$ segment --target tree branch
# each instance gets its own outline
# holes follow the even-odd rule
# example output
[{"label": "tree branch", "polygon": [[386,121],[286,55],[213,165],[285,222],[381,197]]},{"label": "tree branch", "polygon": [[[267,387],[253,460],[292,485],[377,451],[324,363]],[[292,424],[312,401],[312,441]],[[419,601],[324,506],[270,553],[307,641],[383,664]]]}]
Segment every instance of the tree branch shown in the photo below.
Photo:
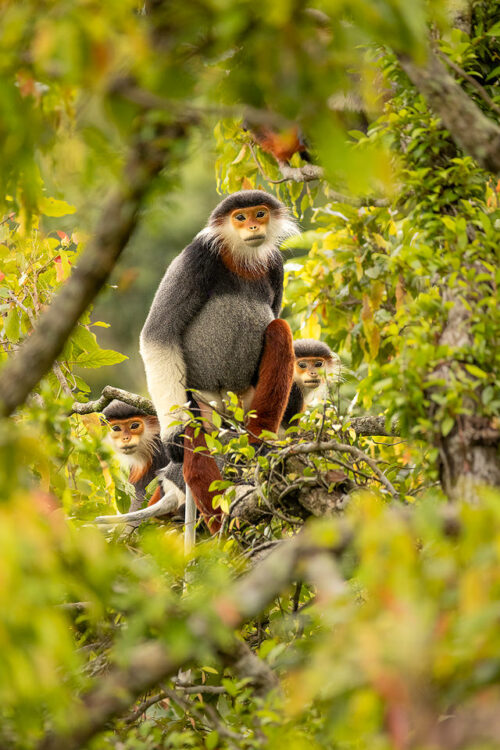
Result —
[{"label": "tree branch", "polygon": [[284,448],[279,454],[284,457],[291,455],[298,455],[318,452],[335,451],[349,453],[369,466],[379,480],[394,497],[398,494],[392,484],[378,467],[375,461],[357,447],[333,440],[324,442],[315,442],[305,443]]},{"label": "tree branch", "polygon": [[[283,176],[279,179],[271,179],[265,172],[256,154],[252,143],[248,143],[251,155],[262,177],[270,184],[280,184],[286,182],[294,182],[303,183],[316,180],[323,179],[324,175],[324,170],[320,167],[315,165],[307,164],[300,167],[292,167],[285,162],[277,161],[280,171]],[[349,196],[327,187],[327,193],[329,198],[336,202],[341,203],[355,207],[366,207],[370,206],[381,207],[388,206],[390,202],[386,199],[366,198],[358,198]]]},{"label": "tree branch", "polygon": [[400,430],[398,420],[393,420],[389,429],[386,428],[386,419],[382,416],[366,416],[362,417],[356,417],[351,419],[350,426],[355,431],[357,436],[379,436],[396,437],[400,436]]},{"label": "tree branch", "polygon": [[[98,399],[87,402],[73,402],[71,413],[83,415],[91,413],[100,412],[114,399],[118,399],[139,409],[147,414],[156,415],[152,402],[148,398],[108,385],[103,388],[101,395]],[[385,416],[365,416],[352,418],[350,422],[351,428],[355,430],[356,434],[362,436],[392,436],[396,437],[400,435],[399,425],[395,419],[387,430]]]},{"label": "tree branch", "polygon": [[112,193],[105,204],[100,221],[89,245],[79,258],[77,266],[48,309],[38,320],[32,333],[0,372],[0,416],[8,416],[23,403],[30,392],[51,367],[79,319],[105,283],[121,253],[127,244],[137,224],[139,211],[154,179],[165,165],[169,150],[165,142],[184,137],[192,120],[188,119],[166,127],[157,143],[154,139],[137,141],[131,149],[120,185]]},{"label": "tree branch", "polygon": [[156,412],[151,401],[145,397],[108,385],[103,388],[100,398],[96,400],[84,403],[75,401],[72,405],[71,414],[75,413],[81,415],[83,415],[102,411],[112,400],[117,399],[135,407],[147,414],[156,416]]},{"label": "tree branch", "polygon": [[301,183],[313,181],[321,179],[324,177],[324,172],[323,168],[312,164],[306,164],[300,167],[292,167],[285,162],[278,161],[280,171],[283,176],[282,179],[276,180],[269,180],[269,182],[278,184],[288,181]]},{"label": "tree branch", "polygon": [[[213,615],[205,616],[198,612],[184,620],[191,636],[191,646],[186,648],[181,656],[171,653],[164,643],[149,641],[135,648],[126,667],[115,667],[99,679],[95,687],[86,693],[69,713],[70,720],[67,732],[47,734],[37,746],[37,750],[77,750],[103,729],[110,720],[125,713],[140,696],[172,676],[192,662],[199,650],[197,645],[201,637],[229,662],[241,676],[250,677],[257,690],[263,691],[277,684],[266,664],[255,665],[259,659],[245,645],[235,639],[228,645],[226,636],[220,634],[220,628],[214,628]],[[339,539],[333,548],[321,547],[304,533],[284,543],[248,574],[230,588],[226,594],[216,599],[214,607],[224,625],[232,629],[258,615],[296,578],[298,565],[304,558],[327,553],[337,555],[342,553],[351,539],[350,528],[340,524]],[[165,617],[179,617],[179,610],[165,613]],[[217,632],[222,640],[217,640]]]},{"label": "tree branch", "polygon": [[[199,640],[204,639],[219,655],[224,653],[240,676],[250,676],[256,686],[262,678],[265,686],[268,676],[263,673],[269,668],[261,666],[255,672],[255,655],[248,661],[248,648],[235,639],[228,645],[227,635],[214,625],[213,613],[204,614],[197,612],[184,620],[191,637],[191,645],[184,650],[181,657],[169,652],[167,644],[151,640],[132,650],[127,667],[115,667],[100,677],[99,682],[76,703],[73,710],[68,710],[69,724],[67,732],[47,734],[37,746],[37,750],[77,750],[106,727],[110,720],[125,713],[139,697],[190,664],[199,654]],[[320,542],[316,534],[306,528],[291,539],[283,541],[262,561],[215,600],[214,609],[223,624],[232,630],[261,614],[279,594],[286,590],[297,580],[304,580],[316,586],[319,597],[333,597],[343,590],[343,583],[335,563],[350,546],[354,538],[353,525],[344,518],[337,520],[335,543]],[[444,534],[454,537],[461,533],[462,522],[457,512],[449,505],[439,510]],[[409,524],[413,515],[405,509],[395,508],[391,510]],[[178,605],[174,611],[165,612],[165,617],[180,617]],[[249,669],[244,666],[251,662]]]},{"label": "tree branch", "polygon": [[38,750],[76,750],[81,747],[104,728],[109,720],[124,713],[135,701],[138,697],[168,677],[176,673],[185,660],[170,654],[162,643],[149,641],[133,650],[127,667],[123,668],[116,667],[101,678],[94,688],[84,695],[82,699],[69,716],[74,715],[73,719],[69,721],[69,727],[67,733],[52,733],[45,736],[37,746]]},{"label": "tree branch", "polygon": [[218,652],[224,663],[233,669],[236,675],[241,679],[247,678],[252,686],[256,694],[262,697],[272,690],[278,687],[279,682],[275,674],[265,661],[257,657],[246,643],[238,639],[234,639],[232,643],[227,647],[219,648]]},{"label": "tree branch", "polygon": [[472,85],[483,100],[489,107],[493,111],[500,116],[500,106],[497,105],[489,95],[483,86],[472,76],[468,74],[458,65],[445,54],[445,53],[436,48],[436,52],[443,61],[462,78]]},{"label": "tree branch", "polygon": [[422,66],[416,64],[405,54],[397,54],[401,66],[415,86],[427,101],[430,107],[440,118],[457,145],[476,160],[481,167],[495,174],[500,174],[500,126],[485,116],[473,101],[449,73],[434,53],[429,49],[426,65]]}]

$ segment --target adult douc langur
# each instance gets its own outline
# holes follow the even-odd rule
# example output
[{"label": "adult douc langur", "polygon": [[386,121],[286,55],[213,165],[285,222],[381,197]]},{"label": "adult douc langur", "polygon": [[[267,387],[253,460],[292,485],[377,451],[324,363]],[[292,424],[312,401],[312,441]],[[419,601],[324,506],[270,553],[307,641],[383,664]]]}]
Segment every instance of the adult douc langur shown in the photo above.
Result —
[{"label": "adult douc langur", "polygon": [[[141,335],[140,348],[145,367],[148,386],[160,422],[161,434],[167,453],[171,458],[179,458],[174,445],[184,433],[184,477],[210,530],[214,533],[221,527],[222,513],[211,504],[215,492],[209,489],[212,481],[222,478],[216,464],[208,452],[203,431],[193,430],[182,407],[189,401],[190,408],[201,415],[207,426],[211,423],[211,404],[224,411],[224,398],[228,391],[236,393],[245,411],[255,411],[246,424],[252,442],[258,442],[263,429],[277,433],[286,406],[293,377],[294,360],[292,336],[289,324],[279,318],[283,288],[283,262],[279,247],[282,241],[299,231],[285,206],[273,196],[261,190],[248,190],[229,195],[214,209],[206,226],[169,266],[157,291]],[[180,419],[184,424],[180,427],[172,424]]]}]

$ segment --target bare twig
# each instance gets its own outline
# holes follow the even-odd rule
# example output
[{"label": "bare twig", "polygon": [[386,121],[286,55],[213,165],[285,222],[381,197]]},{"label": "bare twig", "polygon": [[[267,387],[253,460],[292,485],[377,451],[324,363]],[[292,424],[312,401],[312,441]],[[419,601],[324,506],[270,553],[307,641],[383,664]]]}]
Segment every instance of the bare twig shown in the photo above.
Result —
[{"label": "bare twig", "polygon": [[10,289],[9,292],[9,296],[12,301],[25,313],[30,321],[31,325],[34,327],[36,323],[36,320],[33,314],[33,312],[22,303]]},{"label": "bare twig", "polygon": [[290,167],[286,162],[277,161],[283,177],[276,180],[269,177],[265,172],[256,154],[252,143],[248,143],[251,154],[262,177],[270,184],[279,184],[290,181],[297,182],[307,182],[323,178],[323,171],[321,167],[309,164],[299,168]]},{"label": "bare twig", "polygon": [[341,203],[355,207],[385,207],[390,205],[390,201],[388,199],[371,197],[359,198],[347,195],[327,187],[327,196],[333,201],[337,203]]},{"label": "bare twig", "polygon": [[315,443],[305,443],[284,448],[278,455],[285,456],[331,451],[346,452],[351,454],[365,463],[370,467],[379,480],[393,496],[398,496],[397,492],[392,484],[378,467],[375,461],[357,447],[333,440],[331,441]]},{"label": "bare twig", "polygon": [[64,393],[68,396],[72,396],[73,394],[71,389],[63,373],[59,363],[55,361],[52,366],[52,369],[56,377],[59,382]]},{"label": "bare twig", "polygon": [[285,162],[278,161],[278,163],[283,179],[275,182],[283,182],[288,181],[302,183],[323,179],[324,175],[324,170],[319,166],[311,164],[306,164],[300,167],[292,167]]},{"label": "bare twig", "polygon": [[167,697],[165,691],[162,691],[143,701],[136,709],[126,716],[124,720],[126,724],[132,724],[153,705],[154,705],[163,700]]},{"label": "bare twig", "polygon": [[215,695],[227,693],[227,689],[221,686],[205,685],[198,685],[190,684],[186,685],[178,682],[174,684],[176,690],[180,690],[186,694],[190,695],[193,694],[200,694]]}]

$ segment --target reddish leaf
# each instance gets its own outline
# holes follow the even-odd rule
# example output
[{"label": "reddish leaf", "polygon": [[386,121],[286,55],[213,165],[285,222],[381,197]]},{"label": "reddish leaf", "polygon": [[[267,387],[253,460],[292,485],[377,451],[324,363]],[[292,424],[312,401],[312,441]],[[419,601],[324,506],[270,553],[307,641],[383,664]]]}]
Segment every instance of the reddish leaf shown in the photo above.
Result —
[{"label": "reddish leaf", "polygon": [[68,243],[70,242],[70,238],[65,232],[61,231],[57,231],[56,233],[61,240]]}]

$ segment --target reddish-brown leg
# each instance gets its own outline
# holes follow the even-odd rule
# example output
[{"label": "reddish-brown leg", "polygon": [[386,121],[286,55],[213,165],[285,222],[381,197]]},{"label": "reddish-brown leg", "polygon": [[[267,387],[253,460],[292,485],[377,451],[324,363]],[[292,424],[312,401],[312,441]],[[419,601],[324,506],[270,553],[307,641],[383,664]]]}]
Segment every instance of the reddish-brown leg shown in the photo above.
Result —
[{"label": "reddish-brown leg", "polygon": [[[205,522],[212,534],[218,533],[222,525],[222,512],[220,508],[213,508],[212,499],[219,491],[209,491],[209,487],[213,481],[222,479],[220,472],[215,461],[208,451],[203,430],[199,431],[198,436],[194,436],[194,428],[189,424],[185,429],[184,448],[184,457],[183,472],[186,483],[191,488],[196,505],[202,514]],[[204,447],[203,451],[193,452],[196,447]]]},{"label": "reddish-brown leg", "polygon": [[154,504],[160,500],[163,495],[162,486],[158,485],[155,490],[148,503],[148,507]]},{"label": "reddish-brown leg", "polygon": [[259,369],[258,379],[250,409],[256,412],[256,416],[250,418],[247,423],[246,428],[250,434],[250,442],[258,442],[258,437],[263,429],[277,433],[287,404],[292,384],[294,368],[294,357],[292,333],[289,324],[281,319],[276,319],[270,323],[266,329],[263,352]]}]

